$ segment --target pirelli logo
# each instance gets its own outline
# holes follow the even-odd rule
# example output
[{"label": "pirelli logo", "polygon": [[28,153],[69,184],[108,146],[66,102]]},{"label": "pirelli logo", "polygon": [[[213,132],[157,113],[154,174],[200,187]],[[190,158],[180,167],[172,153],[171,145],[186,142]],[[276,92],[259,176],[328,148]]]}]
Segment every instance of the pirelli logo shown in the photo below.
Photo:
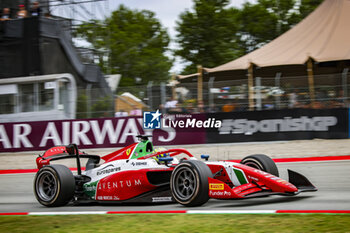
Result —
[{"label": "pirelli logo", "polygon": [[212,183],[210,184],[209,185],[209,189],[212,190],[224,190],[224,184],[222,183]]}]

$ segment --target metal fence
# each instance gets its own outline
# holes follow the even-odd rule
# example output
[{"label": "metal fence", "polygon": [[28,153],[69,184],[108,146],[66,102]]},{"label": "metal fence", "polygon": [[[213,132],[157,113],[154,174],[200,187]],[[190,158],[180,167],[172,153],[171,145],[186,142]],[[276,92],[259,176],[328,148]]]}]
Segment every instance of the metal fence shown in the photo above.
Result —
[{"label": "metal fence", "polygon": [[317,109],[349,107],[350,75],[346,72],[343,73],[323,75],[314,75],[314,88],[311,90],[307,76],[282,77],[279,73],[274,77],[255,77],[253,90],[254,108],[249,110],[248,80],[244,79],[223,81],[215,81],[214,77],[209,79],[209,82],[203,82],[203,101],[197,101],[197,83],[180,83],[175,86],[166,85],[165,83],[155,85],[151,82],[146,86],[142,86],[122,87],[118,89],[118,93],[131,92],[137,96],[148,106],[143,109],[149,109],[154,110],[159,109],[167,113],[189,113],[212,112],[232,112],[237,111],[260,110],[295,108],[308,108]]},{"label": "metal fence", "polygon": [[104,94],[109,92],[108,91],[100,88],[89,88],[89,86],[86,88],[79,88],[77,94],[77,108],[76,117],[77,119],[90,118],[113,117],[115,114],[115,109],[114,96]]},{"label": "metal fence", "polygon": [[[178,83],[175,87],[165,83],[157,84],[150,82],[146,85],[139,85],[123,87],[118,87],[116,94],[112,96],[102,93],[107,93],[103,89],[83,88],[78,89],[77,94],[75,115],[77,119],[126,116],[140,116],[145,111],[158,109],[164,113],[189,113],[249,111],[248,79],[221,81],[210,78],[208,82],[203,82],[203,101],[197,101],[197,83]],[[254,110],[261,110],[295,108],[310,108],[317,109],[349,107],[350,77],[347,73],[326,75],[314,75],[314,97],[311,96],[307,76],[287,77],[280,76],[264,78],[255,77],[253,90]],[[70,103],[74,100],[64,101],[65,93],[57,91],[57,104],[54,104],[54,91],[48,87],[44,88],[39,85],[35,88],[24,86],[13,92],[7,88],[0,96],[0,114],[6,114],[36,111],[43,112],[53,109],[64,112],[67,108],[63,106],[65,102]]]},{"label": "metal fence", "polygon": [[102,89],[94,89],[86,88],[77,90],[76,98],[72,98],[72,88],[66,87],[65,83],[58,82],[59,88],[47,85],[48,84],[55,84],[55,82],[35,82],[31,83],[4,85],[0,85],[0,122],[30,121],[47,120],[56,120],[76,118],[87,118],[113,117],[115,112],[114,109],[114,96],[107,95],[108,92]]}]

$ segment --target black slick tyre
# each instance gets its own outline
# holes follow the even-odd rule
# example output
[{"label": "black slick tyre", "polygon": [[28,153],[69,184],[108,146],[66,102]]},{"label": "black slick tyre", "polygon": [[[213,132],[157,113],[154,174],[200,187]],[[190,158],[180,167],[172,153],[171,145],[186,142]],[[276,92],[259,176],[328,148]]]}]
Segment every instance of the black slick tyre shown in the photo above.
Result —
[{"label": "black slick tyre", "polygon": [[279,175],[278,169],[275,163],[271,158],[266,155],[262,154],[253,154],[255,155],[250,155],[244,158],[240,161],[240,163],[257,169],[264,171],[278,177]]},{"label": "black slick tyre", "polygon": [[177,202],[185,206],[199,206],[205,203],[209,200],[209,186],[208,177],[212,177],[212,173],[208,166],[204,163],[200,161],[194,160],[187,160],[182,162],[173,170],[170,181],[170,186],[173,197]]},{"label": "black slick tyre", "polygon": [[62,165],[51,165],[49,166],[45,166],[38,171],[35,177],[34,182],[34,192],[37,200],[43,205],[49,207],[56,207],[66,205],[73,198],[75,190],[75,179],[72,173],[66,166]]}]

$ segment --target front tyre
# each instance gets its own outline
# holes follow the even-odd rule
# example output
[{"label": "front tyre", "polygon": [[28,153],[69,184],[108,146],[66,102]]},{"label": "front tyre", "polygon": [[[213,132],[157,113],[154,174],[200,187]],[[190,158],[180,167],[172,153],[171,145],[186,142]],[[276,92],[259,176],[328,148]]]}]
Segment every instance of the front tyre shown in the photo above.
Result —
[{"label": "front tyre", "polygon": [[34,182],[34,192],[37,200],[43,205],[49,207],[56,207],[66,205],[73,198],[75,190],[75,181],[74,177],[72,173],[66,166],[60,165],[52,165],[48,166],[45,166],[39,170],[35,177]]},{"label": "front tyre", "polygon": [[179,203],[186,206],[199,206],[205,203],[209,200],[209,186],[208,177],[212,177],[212,173],[208,166],[204,163],[200,161],[194,160],[188,160],[182,162],[178,165],[176,167],[172,173],[170,181],[170,186],[172,194],[175,200]]},{"label": "front tyre", "polygon": [[257,169],[264,171],[278,177],[279,175],[278,169],[275,163],[271,158],[266,155],[262,154],[253,154],[255,155],[250,155],[242,159],[240,163]]}]

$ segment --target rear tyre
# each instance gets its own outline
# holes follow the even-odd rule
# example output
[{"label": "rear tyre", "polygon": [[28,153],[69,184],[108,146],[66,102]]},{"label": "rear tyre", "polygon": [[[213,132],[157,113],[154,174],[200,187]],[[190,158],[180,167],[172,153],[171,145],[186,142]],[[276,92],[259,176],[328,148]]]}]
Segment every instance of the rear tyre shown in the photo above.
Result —
[{"label": "rear tyre", "polygon": [[209,186],[208,177],[212,177],[212,173],[208,166],[204,163],[200,161],[194,160],[186,160],[177,165],[172,173],[170,181],[170,186],[172,194],[175,200],[179,203],[186,206],[199,206],[205,203],[209,200]]},{"label": "rear tyre", "polygon": [[62,165],[51,165],[49,166],[45,166],[39,170],[35,177],[34,182],[34,192],[37,200],[43,205],[49,207],[56,207],[66,205],[73,198],[75,190],[75,179],[72,173],[66,166]]},{"label": "rear tyre", "polygon": [[264,171],[278,177],[279,175],[278,169],[275,163],[271,158],[266,155],[262,154],[253,154],[255,155],[250,155],[242,159],[240,163],[257,169]]}]

